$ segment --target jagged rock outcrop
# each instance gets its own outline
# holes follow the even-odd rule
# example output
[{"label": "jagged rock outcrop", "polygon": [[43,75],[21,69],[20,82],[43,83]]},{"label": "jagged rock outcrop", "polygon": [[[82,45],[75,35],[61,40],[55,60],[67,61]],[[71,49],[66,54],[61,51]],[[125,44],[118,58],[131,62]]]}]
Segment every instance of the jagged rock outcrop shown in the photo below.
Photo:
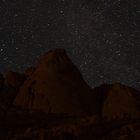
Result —
[{"label": "jagged rock outcrop", "polygon": [[15,105],[24,108],[31,110],[38,110],[47,112],[58,113],[85,113],[90,112],[90,113],[95,111],[91,104],[95,103],[94,102],[94,97],[92,100],[91,96],[92,91],[90,87],[86,84],[82,77],[82,76],[79,71],[71,61],[68,57],[64,49],[56,49],[50,51],[41,57],[41,58],[38,64],[33,72],[28,79],[24,82],[23,86],[21,86],[19,93],[16,98],[14,102]]},{"label": "jagged rock outcrop", "polygon": [[136,118],[140,117],[140,97],[140,93],[136,90],[132,88],[125,86],[119,83],[115,83],[113,84],[103,85],[99,87],[94,89],[94,92],[98,92],[99,98],[98,97],[99,104],[98,109],[99,107],[100,112],[99,112],[101,116],[110,120],[115,119],[131,118]]}]

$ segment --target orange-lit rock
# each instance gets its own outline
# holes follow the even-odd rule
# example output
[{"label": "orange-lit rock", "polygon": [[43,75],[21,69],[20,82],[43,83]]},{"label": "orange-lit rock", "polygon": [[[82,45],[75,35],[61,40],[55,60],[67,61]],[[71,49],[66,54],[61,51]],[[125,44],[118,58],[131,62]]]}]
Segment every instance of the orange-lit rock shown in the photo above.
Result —
[{"label": "orange-lit rock", "polygon": [[33,73],[30,77],[30,78],[25,81],[23,85],[20,89],[19,93],[16,98],[14,102],[15,105],[20,106],[27,109],[34,110],[38,110],[47,112],[60,113],[89,113],[94,112],[94,110],[91,104],[93,104],[95,100],[91,98],[92,89],[86,84],[82,77],[82,76],[79,71],[76,67],[71,61],[68,57],[64,49],[56,49],[50,51],[42,56]]},{"label": "orange-lit rock", "polygon": [[30,67],[26,69],[25,74],[30,77],[33,73],[35,69],[34,67]]},{"label": "orange-lit rock", "polygon": [[130,118],[136,118],[140,117],[140,107],[139,109],[140,103],[140,95],[139,91],[138,91],[134,89],[123,85],[119,83],[116,83],[112,84],[105,84],[99,87],[94,89],[93,91],[97,94],[99,95],[99,101],[98,99],[99,105],[99,112],[101,116],[110,120],[115,119],[121,119],[129,117]]}]

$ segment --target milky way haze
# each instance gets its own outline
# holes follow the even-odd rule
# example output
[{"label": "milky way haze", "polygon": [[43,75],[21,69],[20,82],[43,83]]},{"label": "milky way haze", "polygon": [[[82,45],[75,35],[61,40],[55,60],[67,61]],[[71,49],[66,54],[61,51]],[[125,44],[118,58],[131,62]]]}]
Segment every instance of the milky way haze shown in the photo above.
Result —
[{"label": "milky way haze", "polygon": [[8,69],[12,69],[18,71],[22,71],[27,67],[36,63],[39,56],[49,50],[57,47],[66,49],[70,57],[80,70],[88,84],[93,87],[99,85],[104,82],[109,82],[118,81],[135,87],[139,89],[140,83],[140,11],[140,4],[139,0],[74,0],[2,0],[0,3],[0,71],[3,72]]}]

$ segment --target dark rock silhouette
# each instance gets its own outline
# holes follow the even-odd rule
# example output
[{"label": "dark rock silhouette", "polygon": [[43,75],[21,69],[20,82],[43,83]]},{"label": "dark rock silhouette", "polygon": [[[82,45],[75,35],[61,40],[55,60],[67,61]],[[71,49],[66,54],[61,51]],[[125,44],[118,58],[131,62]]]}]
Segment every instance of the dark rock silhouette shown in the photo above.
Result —
[{"label": "dark rock silhouette", "polygon": [[71,61],[68,57],[64,49],[56,49],[50,51],[42,56],[39,62],[35,68],[35,70],[31,68],[28,72],[30,76],[24,83],[21,87],[19,93],[16,98],[14,102],[15,105],[24,108],[31,110],[38,110],[47,112],[58,113],[94,113],[95,111],[92,104],[94,103],[94,98],[92,98],[92,91],[90,87],[86,84],[82,77],[82,76],[79,71]]}]

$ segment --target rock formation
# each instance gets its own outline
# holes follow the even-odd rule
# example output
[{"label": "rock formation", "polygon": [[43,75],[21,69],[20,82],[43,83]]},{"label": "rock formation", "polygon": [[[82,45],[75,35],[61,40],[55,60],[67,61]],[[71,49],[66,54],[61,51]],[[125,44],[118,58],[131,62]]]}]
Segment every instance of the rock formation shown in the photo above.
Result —
[{"label": "rock formation", "polygon": [[109,119],[109,120],[114,119],[122,119],[128,117],[136,118],[140,116],[140,107],[139,109],[140,103],[140,93],[136,90],[132,88],[125,86],[119,83],[116,83],[108,85],[106,84],[94,89],[94,92],[98,93],[99,97],[98,99],[99,103],[98,105],[99,105],[100,114],[101,116]]},{"label": "rock formation", "polygon": [[68,57],[64,49],[56,49],[50,51],[41,57],[41,58],[35,69],[31,73],[29,78],[24,82],[23,86],[21,86],[19,93],[16,98],[14,102],[15,105],[26,109],[33,110],[38,110],[47,112],[58,113],[89,113],[94,112],[94,108],[93,110],[91,103],[92,105],[94,102],[94,97],[92,100],[92,91],[90,87],[86,84],[82,77],[82,76],[79,71],[71,61]]},{"label": "rock formation", "polygon": [[4,82],[6,86],[19,87],[22,85],[25,79],[26,78],[24,74],[22,74],[12,71],[8,71],[5,75],[5,81]]},{"label": "rock formation", "polygon": [[[140,92],[132,88],[119,83],[109,84],[104,84],[93,89],[88,86],[83,79],[79,71],[71,61],[63,49],[55,49],[43,55],[36,66],[26,69],[25,74],[21,74],[16,72],[10,71],[3,76],[1,73],[0,78],[0,132],[1,130],[0,139],[38,139],[42,140],[47,139],[55,139],[59,140],[72,139],[89,140],[98,139],[102,140],[115,139],[122,139],[120,140],[129,139],[140,139],[140,134],[139,136],[140,128]],[[6,133],[2,133],[6,130]]]},{"label": "rock formation", "polygon": [[10,108],[14,99],[17,94],[20,87],[23,83],[26,78],[24,74],[16,73],[18,72],[9,71],[4,75],[4,79],[1,75],[2,78],[0,78],[2,80],[0,80],[2,84],[2,86],[0,98],[0,103],[4,105],[5,106],[9,106]]},{"label": "rock formation", "polygon": [[25,74],[29,77],[32,75],[35,69],[34,67],[30,67],[26,69]]}]

